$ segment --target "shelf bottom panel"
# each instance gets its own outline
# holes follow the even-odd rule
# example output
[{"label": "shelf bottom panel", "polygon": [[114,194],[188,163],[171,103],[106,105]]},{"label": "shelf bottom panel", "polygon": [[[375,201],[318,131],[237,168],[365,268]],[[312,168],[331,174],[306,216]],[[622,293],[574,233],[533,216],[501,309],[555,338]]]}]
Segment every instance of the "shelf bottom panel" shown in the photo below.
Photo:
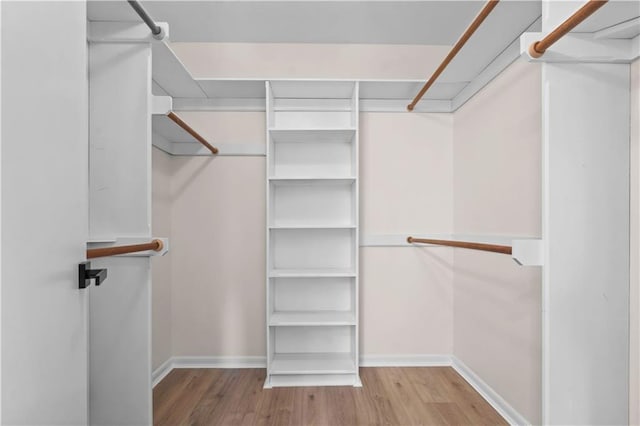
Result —
[{"label": "shelf bottom panel", "polygon": [[362,387],[362,384],[358,374],[354,373],[348,374],[309,375],[273,375],[267,376],[264,386],[266,389],[277,387],[302,387],[335,386],[345,386]]},{"label": "shelf bottom panel", "polygon": [[355,373],[355,363],[352,353],[288,353],[286,354],[275,354],[271,362],[269,372],[270,375],[311,375],[334,374],[351,374]]}]

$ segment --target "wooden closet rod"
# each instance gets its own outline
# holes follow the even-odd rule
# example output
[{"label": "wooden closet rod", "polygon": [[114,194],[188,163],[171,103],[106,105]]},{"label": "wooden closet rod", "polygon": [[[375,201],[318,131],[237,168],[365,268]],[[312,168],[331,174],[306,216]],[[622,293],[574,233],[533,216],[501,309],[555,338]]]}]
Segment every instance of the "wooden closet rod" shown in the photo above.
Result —
[{"label": "wooden closet rod", "polygon": [[87,259],[102,257],[120,255],[151,250],[156,251],[162,251],[164,245],[161,239],[155,239],[148,243],[120,246],[110,247],[91,249],[87,249],[86,254]]},{"label": "wooden closet rod", "polygon": [[532,58],[538,58],[542,56],[548,48],[569,32],[596,11],[607,3],[609,0],[590,0],[586,3],[572,15],[541,40],[531,44],[529,48],[529,53]]},{"label": "wooden closet rod", "polygon": [[406,239],[408,243],[419,243],[440,245],[460,248],[464,248],[499,253],[512,255],[512,246],[507,246],[490,244],[469,242],[456,241],[446,240],[428,239],[414,238],[410,236]]},{"label": "wooden closet rod", "polygon": [[470,25],[462,35],[442,62],[413,100],[407,107],[407,111],[413,111],[416,105],[435,81],[458,53],[485,19],[498,4],[499,0],[489,0]]},{"label": "wooden closet rod", "polygon": [[218,149],[211,145],[199,134],[179,117],[173,112],[170,112],[166,115],[179,126],[192,136],[213,153],[211,154],[218,154]]}]

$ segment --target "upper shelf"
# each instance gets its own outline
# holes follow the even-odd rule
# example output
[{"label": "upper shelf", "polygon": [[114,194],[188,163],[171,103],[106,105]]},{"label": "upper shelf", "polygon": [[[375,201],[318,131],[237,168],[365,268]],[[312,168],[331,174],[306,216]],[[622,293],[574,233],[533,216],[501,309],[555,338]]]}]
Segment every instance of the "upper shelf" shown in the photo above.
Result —
[{"label": "upper shelf", "polygon": [[355,86],[354,81],[311,81],[297,80],[277,81],[270,81],[271,89],[274,98],[333,99],[350,99],[354,96]]},{"label": "upper shelf", "polygon": [[[255,13],[256,2],[229,2],[222,10],[217,2],[148,2],[150,13],[158,22],[167,21],[173,41],[193,45],[182,47],[193,53],[182,58],[198,63],[208,61],[192,49],[208,48],[194,43],[219,45],[208,54],[217,64],[241,55],[245,79],[194,79],[166,41],[154,42],[152,59],[153,63],[154,94],[173,96],[177,110],[265,110],[265,81],[286,72],[286,68],[300,70],[310,77],[338,76],[332,66],[313,68],[311,45],[336,46],[336,50],[323,57],[344,61],[344,75],[379,76],[390,74],[367,71],[384,67],[384,63],[392,61],[411,68],[404,74],[412,79],[388,80],[360,80],[360,109],[364,111],[403,111],[433,69],[416,70],[412,57],[404,47],[392,48],[393,57],[378,56],[369,64],[366,56],[354,55],[347,45],[426,46],[441,48],[452,45],[481,6],[481,2],[402,2],[402,7],[386,4],[394,2],[364,2],[356,6],[350,2],[298,2],[300,7],[290,7],[282,2],[261,2],[260,13]],[[506,67],[520,56],[519,39],[522,33],[541,31],[541,1],[503,1],[474,35],[416,108],[425,112],[452,112],[461,106]],[[638,0],[610,1],[588,20],[577,26],[574,32],[598,39],[632,39],[640,34]],[[134,16],[126,2],[92,1],[87,6],[88,19],[93,22],[131,21]],[[271,58],[280,57],[270,53],[290,52],[277,44],[299,43],[305,54],[293,58],[281,67],[260,67],[259,60],[254,63],[244,60],[258,50]],[[217,25],[200,25],[202,16],[217,16]],[[203,64],[198,71],[200,76],[212,75]],[[232,76],[237,68],[227,68]],[[362,10],[366,10],[366,19],[362,19]],[[215,72],[222,73],[222,68],[215,67]],[[275,45],[275,50],[269,50],[268,45]],[[304,27],[309,31],[293,31]],[[572,2],[578,7],[582,2]]]}]

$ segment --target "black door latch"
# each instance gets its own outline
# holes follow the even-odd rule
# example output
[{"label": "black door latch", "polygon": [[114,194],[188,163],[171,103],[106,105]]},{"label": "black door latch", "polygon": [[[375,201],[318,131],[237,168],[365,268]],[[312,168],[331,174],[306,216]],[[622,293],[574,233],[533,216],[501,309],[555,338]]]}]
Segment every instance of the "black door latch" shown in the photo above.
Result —
[{"label": "black door latch", "polygon": [[107,269],[91,269],[91,262],[87,261],[79,264],[79,288],[82,289],[86,288],[91,284],[91,280],[95,280],[95,285],[98,286],[107,278]]}]

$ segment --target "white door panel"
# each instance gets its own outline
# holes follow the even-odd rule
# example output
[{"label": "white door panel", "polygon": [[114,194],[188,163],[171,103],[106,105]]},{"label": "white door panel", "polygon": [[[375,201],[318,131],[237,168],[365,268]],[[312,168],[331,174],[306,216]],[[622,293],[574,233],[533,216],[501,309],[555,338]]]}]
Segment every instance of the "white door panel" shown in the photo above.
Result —
[{"label": "white door panel", "polygon": [[87,101],[88,96],[86,30],[86,6],[84,2],[2,2],[2,35],[2,317],[2,424],[80,425],[88,422],[87,302],[89,290],[78,290],[78,263],[84,260],[88,226],[87,138],[88,134]]}]

